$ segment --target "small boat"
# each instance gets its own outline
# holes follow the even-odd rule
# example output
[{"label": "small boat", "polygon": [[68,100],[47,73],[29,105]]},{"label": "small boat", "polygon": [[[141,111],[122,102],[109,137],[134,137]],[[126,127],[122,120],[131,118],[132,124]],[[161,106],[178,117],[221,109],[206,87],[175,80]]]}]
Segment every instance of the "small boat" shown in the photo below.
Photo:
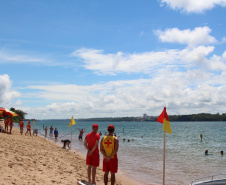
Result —
[{"label": "small boat", "polygon": [[[218,174],[220,175],[216,175],[204,177],[196,179],[191,182],[191,185],[226,185],[226,174]],[[202,180],[207,179],[204,181]],[[200,181],[201,180],[203,181]]]}]

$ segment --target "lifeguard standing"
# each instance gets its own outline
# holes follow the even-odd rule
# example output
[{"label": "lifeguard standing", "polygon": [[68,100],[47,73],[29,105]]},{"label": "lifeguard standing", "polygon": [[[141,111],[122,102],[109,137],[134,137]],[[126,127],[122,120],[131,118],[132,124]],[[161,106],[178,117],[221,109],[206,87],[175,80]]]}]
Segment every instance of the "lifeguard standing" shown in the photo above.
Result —
[{"label": "lifeguard standing", "polygon": [[31,126],[30,121],[29,121],[26,127],[27,127],[27,133],[26,131],[25,136],[29,131],[31,137]]},{"label": "lifeguard standing", "polygon": [[9,120],[10,131],[10,135],[12,133],[13,121],[12,116]]},{"label": "lifeguard standing", "polygon": [[24,123],[22,119],[21,120],[19,123],[20,127],[20,132],[22,136],[23,133]]},{"label": "lifeguard standing", "polygon": [[9,119],[10,118],[6,117],[5,122],[5,132],[8,132]]},{"label": "lifeguard standing", "polygon": [[114,125],[110,125],[109,124],[108,129],[109,134],[105,136],[104,137],[101,141],[100,150],[103,155],[103,171],[105,172],[104,175],[104,184],[107,185],[108,181],[108,176],[110,170],[111,173],[111,185],[114,185],[115,183],[115,173],[117,173],[118,169],[118,162],[117,153],[119,145],[119,139],[118,141],[117,137],[113,136],[114,132]]}]

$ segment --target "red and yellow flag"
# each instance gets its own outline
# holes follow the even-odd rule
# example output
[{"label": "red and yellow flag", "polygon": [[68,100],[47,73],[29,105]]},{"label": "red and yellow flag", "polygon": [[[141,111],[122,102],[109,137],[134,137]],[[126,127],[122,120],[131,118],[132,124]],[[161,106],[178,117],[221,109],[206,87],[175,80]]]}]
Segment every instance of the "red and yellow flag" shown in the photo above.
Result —
[{"label": "red and yellow flag", "polygon": [[172,132],[169,119],[166,111],[166,107],[164,107],[164,109],[158,118],[157,121],[163,124],[163,131],[165,131],[165,132],[170,134],[171,136]]}]

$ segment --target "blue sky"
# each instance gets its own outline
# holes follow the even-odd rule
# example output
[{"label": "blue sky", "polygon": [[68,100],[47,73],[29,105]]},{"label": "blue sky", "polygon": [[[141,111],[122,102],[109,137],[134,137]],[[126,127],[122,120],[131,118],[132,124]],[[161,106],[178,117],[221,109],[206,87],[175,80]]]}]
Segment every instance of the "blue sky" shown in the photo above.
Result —
[{"label": "blue sky", "polygon": [[157,116],[166,105],[168,114],[188,114],[204,112],[211,113],[225,113],[226,97],[226,20],[226,0],[214,0],[210,1],[202,0],[148,0],[138,1],[132,0],[116,1],[82,1],[70,0],[66,1],[22,0],[18,1],[0,0],[0,107],[21,109],[28,113],[27,118],[45,119],[54,118],[68,118],[72,115],[76,118],[133,116],[140,116],[144,113]]}]

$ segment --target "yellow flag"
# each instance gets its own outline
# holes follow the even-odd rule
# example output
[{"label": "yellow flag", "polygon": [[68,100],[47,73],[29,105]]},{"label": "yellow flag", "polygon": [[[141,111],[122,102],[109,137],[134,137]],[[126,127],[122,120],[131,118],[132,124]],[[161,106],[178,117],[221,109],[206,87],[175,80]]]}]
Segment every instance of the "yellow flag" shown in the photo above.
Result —
[{"label": "yellow flag", "polygon": [[33,121],[35,125],[35,118]]},{"label": "yellow flag", "polygon": [[70,123],[68,127],[72,127],[71,126],[76,124],[74,119],[72,115],[72,117]]}]

